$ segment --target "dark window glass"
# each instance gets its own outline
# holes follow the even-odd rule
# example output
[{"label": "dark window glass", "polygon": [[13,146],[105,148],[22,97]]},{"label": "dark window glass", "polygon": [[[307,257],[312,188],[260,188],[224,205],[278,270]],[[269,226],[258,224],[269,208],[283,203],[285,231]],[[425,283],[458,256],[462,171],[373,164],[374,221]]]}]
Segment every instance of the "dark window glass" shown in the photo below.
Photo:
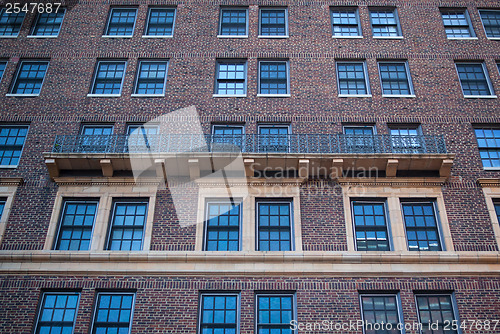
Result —
[{"label": "dark window glass", "polygon": [[14,94],[39,94],[42,87],[43,82],[49,63],[48,61],[22,61],[19,66],[18,70],[11,93]]},{"label": "dark window glass", "polygon": [[[494,208],[495,206],[495,210],[497,217],[497,218],[500,224],[500,203],[495,203]],[[3,208],[2,209],[3,211]]]},{"label": "dark window glass", "polygon": [[79,293],[44,293],[41,300],[40,311],[36,327],[35,334],[47,334],[51,333],[68,334],[72,334],[79,301]]},{"label": "dark window glass", "polygon": [[116,95],[121,93],[122,84],[126,66],[126,61],[100,61],[97,66],[92,92],[92,94],[97,94],[101,95],[106,94],[114,94]]},{"label": "dark window glass", "polygon": [[289,94],[288,83],[287,62],[271,61],[261,61],[259,63],[260,69],[259,94]]},{"label": "dark window glass", "polygon": [[0,126],[0,166],[18,166],[20,158],[28,130],[28,126]]},{"label": "dark window glass", "polygon": [[3,213],[4,207],[5,209],[6,200],[4,199],[0,199],[0,219]]},{"label": "dark window glass", "polygon": [[223,95],[246,95],[246,62],[225,62],[221,61],[217,63],[216,94]]},{"label": "dark window glass", "polygon": [[[459,320],[455,317],[452,301],[452,297],[449,295],[417,295],[417,307],[418,309],[420,322],[423,327],[422,333],[429,334],[440,334],[444,333],[449,334],[458,334],[457,330],[452,330],[452,326],[448,326],[455,320]],[[429,325],[433,324],[434,327],[437,322],[437,329]],[[447,330],[444,329],[446,325]]]},{"label": "dark window glass", "polygon": [[373,127],[369,126],[349,126],[344,128],[344,133],[343,140],[341,143],[344,152],[353,153],[371,153],[376,152],[376,148],[374,136],[374,131]]},{"label": "dark window glass", "polygon": [[61,216],[60,223],[59,232],[56,244],[56,249],[61,250],[89,250],[90,248],[91,236],[97,210],[98,201],[77,201],[67,200],[64,204],[63,212]]},{"label": "dark window glass", "polygon": [[473,37],[474,33],[467,14],[466,10],[462,9],[443,9],[441,12],[443,22],[445,29],[446,34],[448,38],[456,38]]},{"label": "dark window glass", "polygon": [[488,79],[485,73],[485,69],[483,64],[479,63],[457,63],[456,65],[457,69],[463,92],[464,96],[475,96],[494,95],[489,84]]},{"label": "dark window glass", "polygon": [[401,36],[401,32],[400,32],[396,10],[386,9],[375,9],[370,11],[370,15],[371,19],[373,36],[390,37]]},{"label": "dark window glass", "polygon": [[81,132],[79,152],[83,153],[86,152],[92,153],[107,152],[108,146],[111,142],[111,136],[113,132],[113,126],[107,125],[84,125]]},{"label": "dark window glass", "polygon": [[4,61],[0,61],[0,80],[2,79],[3,75],[4,72],[7,64],[8,63]]},{"label": "dark window glass", "polygon": [[361,36],[361,30],[359,22],[359,18],[357,9],[353,8],[333,8],[331,11],[331,16],[333,31],[333,36]]},{"label": "dark window glass", "polygon": [[287,13],[286,9],[260,9],[260,35],[265,36],[287,36]]},{"label": "dark window glass", "polygon": [[25,12],[13,13],[7,13],[5,8],[3,8],[0,13],[0,36],[17,36],[20,31],[22,24],[26,14]]},{"label": "dark window glass", "polygon": [[383,95],[412,95],[412,88],[409,79],[407,68],[407,64],[404,62],[380,62],[379,65]]},{"label": "dark window glass", "polygon": [[95,334],[126,334],[130,333],[130,326],[132,319],[133,305],[134,295],[131,293],[125,293],[121,294],[115,293],[98,293],[92,333]]},{"label": "dark window glass", "polygon": [[367,78],[365,76],[365,68],[363,62],[346,62],[344,63],[337,63],[339,94],[352,95],[362,95],[369,94],[367,82]]},{"label": "dark window glass", "polygon": [[442,250],[439,236],[437,223],[433,203],[403,203],[402,206],[405,223],[409,251],[438,251]]},{"label": "dark window glass", "polygon": [[200,334],[237,334],[238,314],[238,295],[234,294],[203,294],[201,297]]},{"label": "dark window glass", "polygon": [[148,22],[145,35],[152,36],[172,36],[173,34],[174,24],[176,11],[175,8],[150,8],[149,11]]},{"label": "dark window glass", "polygon": [[357,251],[389,251],[390,249],[388,234],[388,229],[386,220],[384,203],[378,203],[360,202],[356,201],[352,203],[353,209],[353,217],[355,230]]},{"label": "dark window glass", "polygon": [[398,153],[424,153],[424,144],[422,138],[419,133],[419,128],[398,127],[390,129],[391,137],[393,152]]},{"label": "dark window glass", "polygon": [[221,9],[220,20],[220,29],[219,34],[225,36],[243,36],[247,35],[247,9]]},{"label": "dark window glass", "polygon": [[259,152],[288,152],[289,148],[289,126],[259,126]]},{"label": "dark window glass", "polygon": [[[364,334],[398,334],[402,332],[397,329],[398,323],[400,323],[399,311],[397,301],[397,295],[361,295],[361,302],[363,315],[363,319],[365,322]],[[392,324],[392,330],[387,330],[387,324]],[[375,323],[385,329],[374,330],[379,326],[375,326]]]},{"label": "dark window glass", "polygon": [[240,205],[232,205],[229,203],[208,203],[207,212],[205,243],[205,250],[210,251],[239,251],[240,220]]},{"label": "dark window glass", "polygon": [[143,202],[115,202],[114,207],[113,214],[108,245],[107,250],[130,250],[135,251],[142,250],[143,236],[146,223],[147,209],[147,203]]},{"label": "dark window glass", "polygon": [[482,21],[487,37],[492,38],[500,38],[500,10],[481,10],[479,11]]},{"label": "dark window glass", "polygon": [[293,295],[273,295],[257,294],[257,334],[293,334],[290,323],[294,318],[294,299]]},{"label": "dark window glass", "polygon": [[139,71],[138,75],[136,88],[135,93],[138,94],[156,95],[160,95],[164,94],[166,78],[167,76],[167,67],[168,63],[165,61],[140,61],[139,66]]},{"label": "dark window glass", "polygon": [[213,135],[212,142],[213,140],[212,150],[217,151],[238,151],[243,149],[243,126],[231,126],[217,125],[213,127]]},{"label": "dark window glass", "polygon": [[105,35],[110,36],[132,36],[134,28],[137,10],[138,9],[132,8],[112,8],[109,18],[108,24]]},{"label": "dark window glass", "polygon": [[290,251],[292,248],[292,236],[291,203],[262,202],[257,203],[258,211],[258,251]]},{"label": "dark window glass", "polygon": [[500,128],[476,128],[475,132],[478,144],[478,147],[483,166],[487,168],[500,168]]},{"label": "dark window glass", "polygon": [[37,36],[58,36],[63,20],[65,13],[65,9],[63,8],[57,12],[47,13],[38,13],[37,20],[33,29],[32,35]]}]

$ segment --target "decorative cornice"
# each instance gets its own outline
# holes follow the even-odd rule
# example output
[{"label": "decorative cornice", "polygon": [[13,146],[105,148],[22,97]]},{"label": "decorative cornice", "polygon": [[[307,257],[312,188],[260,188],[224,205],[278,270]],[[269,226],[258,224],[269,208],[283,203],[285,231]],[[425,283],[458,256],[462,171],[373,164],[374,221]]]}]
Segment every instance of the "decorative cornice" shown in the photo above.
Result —
[{"label": "decorative cornice", "polygon": [[126,186],[145,185],[149,185],[158,186],[164,179],[151,177],[145,178],[121,177],[55,177],[54,182],[59,186],[67,186],[76,185],[80,186],[84,185],[89,186]]},{"label": "decorative cornice", "polygon": [[482,187],[500,187],[500,178],[481,178],[477,180],[477,183]]},{"label": "decorative cornice", "polygon": [[446,178],[401,178],[340,178],[336,181],[342,185],[353,185],[376,186],[408,187],[412,186],[435,187],[440,187],[446,184]]},{"label": "decorative cornice", "polygon": [[18,186],[23,184],[24,183],[24,179],[20,177],[16,178],[17,177],[8,178],[4,177],[6,178],[0,178],[0,186],[3,185],[9,185]]}]

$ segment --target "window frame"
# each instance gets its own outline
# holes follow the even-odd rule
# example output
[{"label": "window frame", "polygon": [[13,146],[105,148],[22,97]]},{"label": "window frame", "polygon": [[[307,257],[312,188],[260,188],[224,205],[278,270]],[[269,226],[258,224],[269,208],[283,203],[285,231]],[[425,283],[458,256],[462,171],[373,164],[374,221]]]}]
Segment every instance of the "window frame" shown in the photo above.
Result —
[{"label": "window frame", "polygon": [[[473,126],[474,135],[476,139],[477,148],[479,153],[479,159],[481,163],[483,170],[500,170],[500,166],[498,167],[485,167],[484,164],[483,160],[481,157],[481,149],[488,149],[490,148],[480,147],[479,145],[478,136],[477,138],[476,130],[500,130],[500,126],[495,124],[492,124],[487,126],[476,125],[478,126]],[[499,155],[500,153],[500,147],[499,145],[498,149]]]},{"label": "window frame", "polygon": [[[292,303],[292,318],[290,322],[298,319],[297,314],[298,314],[297,305],[297,297],[295,291],[256,291],[254,295],[254,333],[259,333],[258,328],[259,330],[259,304],[258,306],[259,297],[291,297]],[[297,334],[298,332],[292,328],[290,328],[291,334]],[[271,322],[266,325],[272,324]]]},{"label": "window frame", "polygon": [[[296,250],[295,245],[295,238],[294,217],[294,213],[293,198],[268,198],[270,197],[262,198],[258,198],[258,196],[255,200],[255,217],[256,221],[255,228],[255,250],[258,252],[291,252]],[[267,203],[278,204],[287,204],[289,207],[290,243],[290,250],[280,250],[282,249],[276,251],[270,250],[265,251],[260,249],[260,236],[259,232],[260,222],[260,209],[259,211],[260,204],[269,204]],[[268,241],[271,243],[271,240]]]},{"label": "window frame", "polygon": [[[247,97],[248,77],[248,63],[247,59],[217,59],[215,69],[215,77],[214,90],[213,97]],[[226,94],[218,94],[218,87],[220,68],[220,64],[244,64],[244,71],[245,75],[244,82],[244,94],[232,94],[234,95]],[[239,79],[233,79],[233,81],[237,81]]]},{"label": "window frame", "polygon": [[[353,230],[354,242],[355,251],[374,252],[383,252],[394,251],[394,247],[393,243],[392,232],[387,202],[387,198],[381,198],[376,200],[359,198],[360,199],[352,198],[350,199],[351,213],[351,218],[353,226]],[[358,247],[356,234],[357,230],[356,229],[354,209],[354,203],[377,204],[383,204],[383,209],[385,224],[385,230],[387,237],[388,250],[375,250],[371,251],[367,249],[365,250],[358,250]]]},{"label": "window frame", "polygon": [[[166,95],[165,90],[166,92],[166,87],[168,75],[169,63],[168,59],[163,60],[161,59],[154,59],[150,60],[146,59],[139,59],[137,63],[137,67],[136,74],[134,82],[134,88],[131,97],[163,97]],[[164,80],[163,83],[163,93],[159,94],[147,94],[137,92],[141,73],[142,63],[155,63],[162,64],[164,63],[166,67]],[[124,76],[125,76],[126,69],[125,67]]]},{"label": "window frame", "polygon": [[[395,98],[412,98],[416,97],[416,95],[414,89],[410,70],[408,61],[406,60],[400,61],[402,60],[378,60],[377,63],[378,70],[380,81],[381,88],[382,92],[382,97]],[[382,74],[380,67],[380,64],[384,64],[385,63],[403,63],[405,67],[406,75],[409,88],[410,94],[384,94]]]},{"label": "window frame", "polygon": [[[484,61],[480,62],[475,61],[471,62],[469,62],[455,61],[454,63],[456,72],[463,96],[465,98],[472,98],[476,99],[485,98],[497,98],[496,94],[489,75],[486,65]],[[490,94],[488,95],[469,95],[465,94],[465,93],[459,71],[458,70],[458,66],[459,64],[470,65],[481,65],[487,84]]]},{"label": "window frame", "polygon": [[0,83],[2,79],[5,72],[7,68],[8,62],[8,60],[0,59],[0,65],[2,64],[4,65],[4,69],[0,72]]},{"label": "window frame", "polygon": [[90,332],[91,334],[95,334],[96,323],[98,307],[99,307],[99,301],[100,301],[99,297],[101,294],[110,295],[121,295],[122,297],[126,295],[132,295],[132,302],[129,321],[128,334],[132,333],[131,332],[135,307],[136,297],[136,292],[126,291],[120,292],[122,291],[96,291],[95,298],[93,308],[92,322]]},{"label": "window frame", "polygon": [[[498,36],[494,36],[492,37],[488,36],[488,34],[486,30],[486,25],[485,27],[483,17],[481,12],[498,12],[499,18],[500,20],[500,9],[495,9],[489,8],[491,9],[485,8],[483,8],[478,10],[481,21],[486,38],[492,40],[500,40],[500,35]],[[500,30],[500,25],[499,28]]]},{"label": "window frame", "polygon": [[59,35],[61,31],[64,21],[66,14],[66,8],[63,7],[58,9],[63,11],[61,23],[58,30],[56,35],[35,35],[34,33],[39,23],[40,17],[43,14],[48,14],[46,13],[38,13],[34,22],[30,30],[30,34],[26,37],[31,38],[57,38]]},{"label": "window frame", "polygon": [[[291,97],[290,73],[289,64],[289,60],[269,60],[262,59],[258,60],[258,78],[257,93],[257,97]],[[286,68],[287,84],[287,93],[281,94],[271,94],[261,93],[261,64],[264,63],[285,63]]]},{"label": "window frame", "polygon": [[[390,123],[386,125],[388,126],[389,134],[391,137],[391,143],[393,152],[399,150],[406,150],[411,152],[403,152],[406,153],[425,153],[426,149],[425,140],[421,124],[412,124],[404,123],[400,124],[396,123]],[[414,144],[407,146],[399,146],[395,145],[393,138],[392,130],[415,130],[417,138],[421,137],[423,139],[417,139],[418,146]],[[409,137],[413,135],[408,135]]]},{"label": "window frame", "polygon": [[[404,324],[404,318],[402,304],[400,295],[399,291],[391,293],[392,292],[387,292],[383,291],[379,293],[368,291],[364,292],[359,292],[359,300],[360,304],[361,318],[364,324],[366,324],[363,306],[363,302],[362,297],[394,297],[396,301],[396,306],[398,314],[398,322]],[[401,334],[405,334],[405,330],[403,325],[403,328],[398,332]],[[363,326],[362,329],[363,334],[367,333],[366,332],[365,326]],[[396,331],[398,329],[393,327]]]},{"label": "window frame", "polygon": [[[336,65],[336,73],[337,83],[338,97],[372,97],[369,78],[367,69],[366,60],[349,60],[343,61],[345,60],[341,60],[339,61],[335,61]],[[339,69],[338,68],[339,64],[350,64],[348,63],[355,64],[362,64],[363,67],[364,77],[365,86],[366,90],[366,94],[345,94],[341,93],[339,73]]]},{"label": "window frame", "polygon": [[42,292],[39,298],[37,309],[37,314],[34,329],[32,333],[39,334],[40,324],[42,312],[44,309],[43,304],[45,300],[46,295],[77,295],[77,303],[73,320],[72,334],[74,332],[80,304],[81,295],[80,291],[53,291],[47,290]]},{"label": "window frame", "polygon": [[[258,38],[269,38],[273,39],[285,38],[289,38],[289,28],[288,9],[287,7],[283,7],[261,6],[263,7],[259,7],[258,28]],[[268,10],[266,11],[279,10],[283,10],[285,15],[285,34],[283,35],[262,35],[262,12]]]},{"label": "window frame", "polygon": [[[90,89],[90,91],[87,95],[87,97],[121,97],[121,95],[123,91],[123,87],[124,81],[126,74],[128,62],[127,60],[122,60],[118,59],[116,60],[98,60],[95,66],[94,72]],[[94,93],[94,89],[96,84],[97,77],[99,72],[99,67],[101,63],[117,63],[120,62],[124,62],[124,66],[123,75],[121,79],[120,88],[120,92],[117,94],[102,94]]]},{"label": "window frame", "polygon": [[[0,169],[5,169],[10,168],[14,169],[18,167],[21,160],[25,145],[28,137],[30,126],[29,124],[14,124],[2,123],[4,124],[0,124],[0,130],[5,127],[9,128],[14,127],[25,127],[26,129],[26,135],[21,149],[20,152],[18,164],[14,165],[0,165]],[[0,152],[4,150],[1,148],[5,146],[4,145],[0,145]]]},{"label": "window frame", "polygon": [[[0,34],[0,39],[3,38],[17,38],[19,35],[21,31],[25,20],[27,15],[26,14],[25,12],[19,12],[24,14],[23,18],[20,25],[19,30],[16,35],[6,35]],[[3,16],[6,10],[6,8],[1,8],[0,11],[0,18]],[[15,14],[20,14],[18,13],[12,13]]]},{"label": "window frame", "polygon": [[[138,198],[121,198],[113,197],[111,204],[111,210],[110,217],[108,221],[108,226],[106,235],[104,251],[120,252],[137,252],[150,251],[147,249],[145,249],[145,239],[147,223],[150,205],[150,197]],[[116,214],[116,204],[136,204],[139,203],[146,205],[145,211],[144,222],[142,228],[141,250],[125,249],[119,249],[113,250],[111,249],[112,237],[113,228]]]},{"label": "window frame", "polygon": [[[173,38],[175,30],[176,19],[177,15],[177,7],[175,6],[149,6],[142,38]],[[172,33],[169,35],[149,35],[148,32],[150,21],[150,17],[152,8],[153,9],[160,9],[173,10],[174,12],[172,27]]]},{"label": "window frame", "polygon": [[[332,38],[349,38],[353,39],[360,38],[364,38],[359,13],[359,9],[356,5],[356,7],[342,6],[331,6],[329,9],[330,19],[331,23],[330,25],[332,32]],[[334,31],[333,12],[335,12],[335,9],[340,12],[347,12],[350,10],[354,10],[356,18],[358,30],[358,35],[336,35]],[[349,25],[342,25],[345,26],[351,26]]]},{"label": "window frame", "polygon": [[[445,33],[446,38],[450,40],[459,40],[463,39],[464,40],[477,39],[477,37],[468,12],[467,8],[447,7],[440,7],[439,9]],[[444,20],[443,14],[448,13],[462,13],[467,23],[467,28],[469,32],[470,36],[466,37],[461,37],[449,36],[446,31],[447,28],[466,27],[461,25],[445,25]]]},{"label": "window frame", "polygon": [[[413,252],[443,252],[448,251],[445,241],[442,229],[443,229],[441,221],[439,217],[437,202],[437,199],[435,198],[415,199],[399,198],[402,221],[403,225],[406,244],[406,251]],[[403,206],[405,204],[432,204],[434,218],[436,223],[436,229],[440,250],[420,250],[420,248],[414,251],[410,250],[409,243],[408,235],[405,216]]]},{"label": "window frame", "polygon": [[[249,34],[249,8],[245,6],[221,6],[219,10],[219,16],[218,31],[217,38],[248,38]],[[222,34],[222,19],[223,11],[225,11],[226,10],[244,10],[245,12],[245,23],[246,25],[245,30],[245,34],[243,35],[228,35]]]},{"label": "window frame", "polygon": [[[103,35],[100,37],[107,38],[132,38],[134,35],[137,22],[138,7],[130,6],[111,6],[109,9],[108,17],[106,23]],[[135,14],[134,23],[132,29],[132,34],[128,35],[109,35],[109,28],[111,21],[114,9],[131,9],[135,10]]]},{"label": "window frame", "polygon": [[[204,229],[202,249],[203,251],[226,252],[238,252],[242,251],[242,237],[243,239],[242,230],[242,224],[243,218],[242,220],[243,210],[243,200],[239,199],[234,200],[234,204],[223,199],[219,199],[215,198],[211,199],[207,198],[205,200],[205,210]],[[207,250],[208,242],[208,225],[209,209],[211,204],[224,204],[228,205],[232,207],[237,205],[239,207],[238,220],[238,250]]]},{"label": "window frame", "polygon": [[[449,296],[450,298],[453,314],[454,319],[452,320],[457,320],[457,324],[459,324],[457,330],[457,334],[462,334],[462,330],[460,327],[460,318],[458,308],[456,301],[455,294],[452,290],[452,292],[443,291],[445,292],[435,291],[426,291],[422,292],[414,292],[414,297],[417,314],[417,319],[419,324],[422,324],[420,315],[420,311],[418,301],[418,296],[438,296],[436,297],[443,296]],[[422,327],[419,331],[420,334],[424,334]]]},{"label": "window frame", "polygon": [[226,292],[216,291],[213,292],[209,291],[203,291],[199,293],[198,302],[197,330],[196,333],[198,334],[202,334],[202,329],[203,321],[202,323],[203,309],[203,297],[208,296],[215,296],[213,297],[222,296],[236,296],[236,309],[237,307],[236,316],[236,334],[240,334],[241,312],[241,293],[238,291],[230,291]]},{"label": "window frame", "polygon": [[[372,32],[372,38],[377,39],[402,39],[404,38],[400,21],[397,9],[397,7],[369,7],[368,9],[369,11],[370,25]],[[376,12],[377,11],[392,11],[394,15],[394,18],[396,22],[396,29],[397,35],[393,36],[375,35],[374,32],[374,27],[373,23],[372,12]],[[375,25],[378,26],[394,26],[392,25]]]},{"label": "window frame", "polygon": [[[9,93],[6,94],[6,96],[15,97],[36,97],[40,96],[47,73],[49,69],[50,64],[50,60],[36,59],[21,59],[18,65],[10,87],[9,89]],[[19,93],[14,93],[14,90],[17,85],[17,81],[19,80],[19,76],[22,67],[24,63],[46,63],[47,67],[45,71],[44,76],[41,82],[39,92],[37,93],[31,93],[27,94]]]},{"label": "window frame", "polygon": [[[263,128],[287,128],[287,136],[288,136],[292,135],[292,129],[291,124],[273,123],[260,123],[258,124],[257,125],[257,134],[260,138],[261,135],[260,131],[262,127]],[[291,148],[290,137],[287,137],[287,151],[282,153],[289,153]],[[260,154],[260,148],[265,146],[263,146],[260,142],[261,138],[259,139],[258,145]],[[268,151],[261,150],[264,152],[262,153],[267,153]]]}]

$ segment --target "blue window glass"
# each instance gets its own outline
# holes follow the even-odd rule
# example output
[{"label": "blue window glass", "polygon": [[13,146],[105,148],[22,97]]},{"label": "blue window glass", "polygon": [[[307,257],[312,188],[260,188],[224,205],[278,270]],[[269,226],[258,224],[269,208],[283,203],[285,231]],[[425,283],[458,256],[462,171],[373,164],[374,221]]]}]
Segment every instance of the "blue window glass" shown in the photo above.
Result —
[{"label": "blue window glass", "polygon": [[231,205],[231,203],[208,203],[207,208],[207,214],[205,242],[205,250],[210,251],[239,251],[240,220],[241,216],[240,205]]},{"label": "blue window glass", "polygon": [[456,66],[461,84],[464,96],[484,96],[493,95],[493,91],[488,78],[486,74],[486,70],[483,63],[456,63]]},{"label": "blue window glass", "polygon": [[263,202],[257,203],[258,213],[258,251],[288,251],[292,250],[292,230],[291,207],[291,203]]},{"label": "blue window glass", "polygon": [[22,11],[18,13],[7,13],[6,8],[3,8],[0,13],[0,36],[16,36],[19,34],[23,21],[25,17],[26,13]]},{"label": "blue window glass", "polygon": [[369,93],[368,81],[365,72],[365,66],[364,62],[338,62],[337,65],[338,85],[339,89],[339,94],[350,95],[365,95]]},{"label": "blue window glass", "polygon": [[289,94],[288,79],[288,73],[287,66],[288,66],[286,61],[259,61],[259,75],[259,94],[275,95],[280,94]]},{"label": "blue window glass", "polygon": [[244,36],[248,35],[247,30],[247,9],[231,9],[221,9],[220,18],[220,25],[219,34],[225,36]]},{"label": "blue window glass", "polygon": [[173,34],[174,24],[176,12],[176,8],[162,8],[154,7],[149,9],[148,21],[145,35],[150,36],[172,36]]},{"label": "blue window glass", "polygon": [[99,61],[97,65],[92,92],[92,94],[96,94],[101,95],[108,94],[119,95],[121,91],[123,79],[126,67],[126,61]]},{"label": "blue window glass", "polygon": [[243,149],[243,143],[244,139],[243,134],[244,126],[233,125],[235,126],[215,125],[214,127],[213,125],[212,148],[213,151],[239,151]]},{"label": "blue window glass", "polygon": [[413,94],[413,89],[410,80],[406,62],[379,62],[379,66],[382,89],[384,95],[409,95]]},{"label": "blue window glass", "polygon": [[167,75],[167,71],[168,61],[140,61],[135,92],[136,94],[155,95],[160,95],[164,94],[165,90],[165,86]]},{"label": "blue window glass", "polygon": [[58,36],[63,20],[65,13],[65,8],[60,8],[57,12],[47,13],[39,13],[31,35],[38,36]]},{"label": "blue window glass", "polygon": [[246,95],[246,61],[218,61],[217,66],[216,94],[223,95]]},{"label": "blue window glass", "polygon": [[110,14],[106,31],[105,35],[110,36],[132,36],[135,24],[137,9],[135,8],[112,8]]},{"label": "blue window glass", "polygon": [[401,36],[401,33],[397,16],[395,9],[374,9],[370,11],[370,15],[372,26],[372,32],[374,37],[392,37]]},{"label": "blue window glass", "polygon": [[65,200],[64,205],[63,212],[61,216],[60,223],[59,232],[56,244],[56,249],[61,250],[89,250],[91,239],[93,226],[97,210],[98,201],[79,201]]},{"label": "blue window glass", "polygon": [[35,334],[48,334],[52,333],[67,334],[72,334],[73,332],[76,315],[79,302],[79,293],[44,293],[42,297],[38,319],[35,330]]},{"label": "blue window glass", "polygon": [[285,36],[288,34],[287,29],[287,9],[266,9],[262,8],[260,11],[260,30],[259,34],[262,36]]},{"label": "blue window glass", "polygon": [[483,166],[483,167],[488,168],[500,168],[500,128],[476,128],[475,131],[479,151]]},{"label": "blue window glass", "polygon": [[479,11],[485,31],[488,38],[500,38],[500,10],[481,10]]},{"label": "blue window glass", "polygon": [[133,307],[134,301],[134,294],[130,293],[99,293],[97,297],[96,307],[94,317],[92,334],[129,334],[132,320]]},{"label": "blue window glass", "polygon": [[108,250],[122,250],[137,251],[142,249],[144,230],[146,224],[147,208],[147,202],[115,202],[113,211],[112,224],[109,234]]},{"label": "blue window glass", "polygon": [[442,251],[438,229],[438,226],[435,214],[433,203],[402,203],[403,214],[405,223],[408,246],[409,251]]},{"label": "blue window glass", "polygon": [[446,34],[448,38],[464,38],[471,37],[475,36],[473,29],[469,21],[469,18],[466,9],[442,9],[441,14]]},{"label": "blue window glass", "polygon": [[331,9],[331,16],[333,32],[333,36],[341,37],[344,36],[361,36],[361,29],[359,19],[358,10],[355,8],[342,8],[339,7]]},{"label": "blue window glass", "polygon": [[200,315],[200,327],[199,334],[236,334],[237,332],[239,319],[238,318],[239,299],[237,294],[202,294],[201,298]]},{"label": "blue window glass", "polygon": [[257,334],[292,334],[293,332],[290,322],[295,319],[294,312],[294,295],[257,294]]},{"label": "blue window glass", "polygon": [[48,61],[22,61],[19,66],[18,70],[12,89],[11,94],[39,94],[42,87],[43,82],[49,63]]},{"label": "blue window glass", "polygon": [[264,125],[259,127],[259,152],[289,152],[289,140],[291,139],[289,135],[289,127],[285,125]]},{"label": "blue window glass", "polygon": [[19,161],[25,141],[28,130],[28,126],[0,126],[0,166],[17,166],[19,163]]},{"label": "blue window glass", "polygon": [[82,128],[80,137],[79,142],[78,152],[81,153],[87,152],[91,153],[108,152],[108,145],[111,141],[111,136],[113,132],[113,126],[109,125],[84,125]]},{"label": "blue window glass", "polygon": [[0,61],[0,80],[2,79],[3,75],[4,72],[6,67],[7,63],[6,61]]},{"label": "blue window glass", "polygon": [[354,225],[356,238],[356,246],[358,251],[389,251],[390,247],[388,235],[388,230],[385,212],[385,203],[372,203],[368,202],[354,201],[352,204]]}]

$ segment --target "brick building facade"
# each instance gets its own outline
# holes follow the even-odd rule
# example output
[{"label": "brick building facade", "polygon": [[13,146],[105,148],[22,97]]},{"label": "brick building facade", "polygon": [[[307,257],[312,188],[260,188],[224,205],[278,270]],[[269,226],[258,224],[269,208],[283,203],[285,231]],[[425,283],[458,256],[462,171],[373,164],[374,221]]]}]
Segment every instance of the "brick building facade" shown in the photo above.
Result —
[{"label": "brick building facade", "polygon": [[[500,333],[500,111],[497,95],[500,90],[500,13],[499,1],[296,1],[85,1],[64,2],[56,15],[45,4],[34,12],[8,14],[9,5],[4,2],[0,22],[0,159],[0,333],[73,333],[384,333],[358,327],[334,327],[373,317],[393,324],[405,322],[407,334],[420,333],[414,323],[465,321],[463,328],[448,333]],[[241,165],[217,180],[209,175],[234,160]],[[290,319],[304,325],[324,327],[290,329]],[[137,175],[137,160],[148,162],[143,174]],[[196,112],[168,118],[183,107]],[[144,140],[133,149],[133,140]]]}]

